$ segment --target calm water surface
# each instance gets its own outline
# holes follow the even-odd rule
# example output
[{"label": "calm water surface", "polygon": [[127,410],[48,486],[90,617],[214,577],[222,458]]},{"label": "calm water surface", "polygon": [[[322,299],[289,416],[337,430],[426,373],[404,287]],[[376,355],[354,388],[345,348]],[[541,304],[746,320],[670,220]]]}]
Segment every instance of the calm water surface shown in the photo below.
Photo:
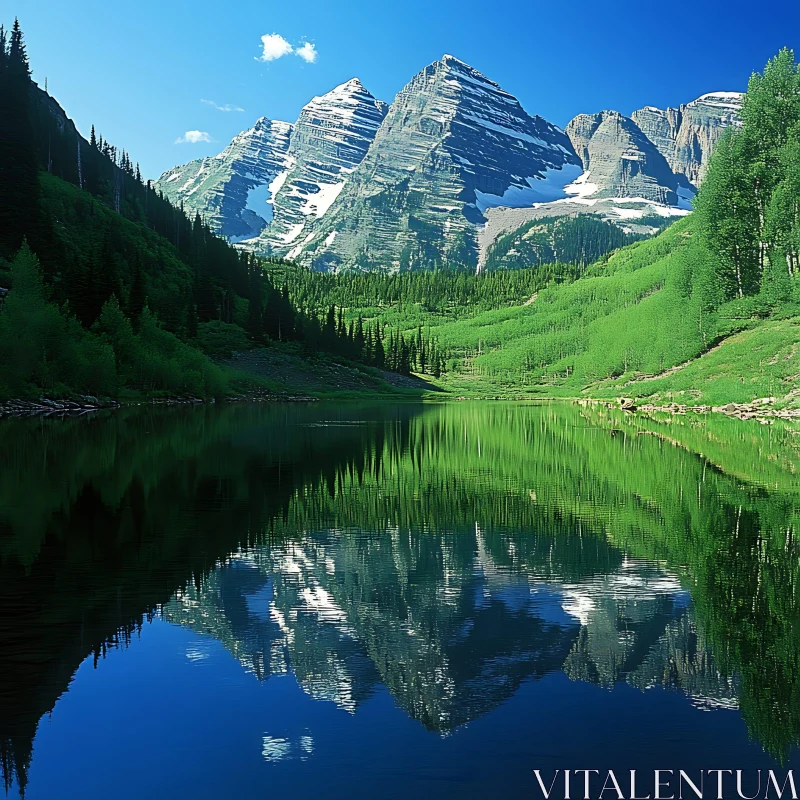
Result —
[{"label": "calm water surface", "polygon": [[800,769],[800,542],[800,436],[794,428],[682,417],[649,420],[581,407],[462,403],[430,406],[246,406],[128,411],[87,420],[0,420],[0,752],[7,796],[40,799],[148,798],[541,797],[532,770],[575,769]]}]

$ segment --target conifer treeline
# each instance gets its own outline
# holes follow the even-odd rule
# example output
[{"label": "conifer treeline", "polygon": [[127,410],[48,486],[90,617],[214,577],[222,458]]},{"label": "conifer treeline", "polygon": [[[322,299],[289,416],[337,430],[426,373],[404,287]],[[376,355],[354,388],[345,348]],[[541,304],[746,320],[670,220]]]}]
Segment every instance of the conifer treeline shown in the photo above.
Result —
[{"label": "conifer treeline", "polygon": [[[581,214],[576,216],[533,220],[499,237],[489,248],[484,268],[488,271],[507,269],[517,269],[558,262],[585,267],[614,250],[648,237],[644,234],[628,233],[615,224],[588,214]],[[635,220],[639,224],[653,223],[653,219]],[[661,218],[654,227],[664,227],[665,219]]]},{"label": "conifer treeline", "polygon": [[395,305],[418,304],[427,311],[440,312],[460,309],[470,314],[479,309],[490,309],[518,303],[549,283],[573,280],[583,274],[584,268],[579,264],[551,263],[527,269],[475,273],[441,270],[397,273],[393,275],[371,272],[322,273],[308,270],[281,259],[270,259],[270,272],[288,285],[290,296],[304,307],[320,311],[331,304],[349,309],[379,309]]},{"label": "conifer treeline", "polygon": [[[314,312],[307,315],[306,329],[302,338],[307,348],[324,350],[344,358],[363,363],[369,366],[407,375],[416,372],[439,377],[445,370],[445,356],[436,340],[421,328],[406,334],[385,326],[377,319],[365,322],[362,316],[346,321],[344,307],[330,306],[322,320]],[[281,295],[285,308],[289,303],[289,290],[286,284]],[[271,325],[277,324],[274,316]]]}]

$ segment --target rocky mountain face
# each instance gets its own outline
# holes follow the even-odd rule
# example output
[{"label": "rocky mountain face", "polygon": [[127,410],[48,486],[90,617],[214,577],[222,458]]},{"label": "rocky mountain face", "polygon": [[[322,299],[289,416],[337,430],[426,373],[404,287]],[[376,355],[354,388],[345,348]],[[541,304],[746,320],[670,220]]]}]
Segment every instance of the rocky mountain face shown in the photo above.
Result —
[{"label": "rocky mountain face", "polygon": [[191,217],[198,212],[218,234],[235,242],[257,236],[272,217],[271,199],[281,175],[285,175],[288,164],[288,153],[292,124],[261,117],[252,128],[237,135],[228,147],[216,156],[195,160],[164,173],[156,184],[175,205],[182,204]]},{"label": "rocky mountain face", "polygon": [[712,150],[725,128],[738,124],[743,94],[738,92],[716,92],[707,94],[677,109],[669,108],[663,110],[652,107],[646,107],[631,114],[633,120],[658,149],[675,173],[682,176],[695,187],[699,187],[707,169]]},{"label": "rocky mountain face", "polygon": [[[597,198],[612,197],[639,197],[668,205],[676,205],[678,200],[678,180],[664,157],[654,144],[632,120],[615,111],[605,111],[592,115],[582,114],[573,119],[567,127],[566,131],[583,164],[584,170],[590,173],[591,184],[597,187],[592,196]],[[585,181],[584,188],[590,185]]]},{"label": "rocky mountain face", "polygon": [[320,97],[315,97],[303,108],[291,134],[287,158],[287,169],[275,184],[272,200],[274,215],[270,223],[252,244],[255,249],[282,255],[301,245],[312,223],[323,216],[338,196],[352,172],[361,163],[389,107],[371,95],[358,79],[354,78]]},{"label": "rocky mountain face", "polygon": [[706,171],[712,150],[725,128],[738,123],[742,95],[734,92],[719,92],[706,95],[677,109],[647,107],[634,112],[630,118],[613,111],[578,115],[568,124],[566,131],[588,174],[583,176],[574,193],[581,197],[608,198],[641,198],[667,205],[679,205],[679,195],[687,200],[698,188]]},{"label": "rocky mountain face", "polygon": [[563,196],[563,186],[581,174],[580,163],[563,131],[539,117],[528,116],[516,99],[480,73],[452,56],[447,55],[424,69],[398,94],[370,149],[333,206],[295,257],[318,269],[369,268],[393,271],[449,264],[473,265],[477,263],[476,231],[485,220],[483,212],[491,206],[525,206]]},{"label": "rocky mountain face", "polygon": [[742,94],[735,92],[717,92],[706,95],[677,109],[647,107],[635,112],[628,118],[614,111],[578,115],[567,126],[566,131],[585,171],[575,182],[565,188],[568,198],[520,209],[497,208],[487,211],[487,221],[479,233],[479,269],[483,268],[498,240],[537,221],[549,218],[590,214],[620,227],[628,234],[654,234],[666,220],[692,211],[691,201],[704,176],[714,146],[725,128],[738,124]]},{"label": "rocky mountain face", "polygon": [[248,240],[250,249],[281,256],[303,239],[306,227],[323,215],[338,195],[349,175],[363,158],[387,110],[386,104],[374,98],[357,79],[352,79],[322,96],[313,98],[302,110],[296,124],[260,119],[253,128],[239,134],[225,150],[217,156],[196,160],[163,174],[156,183],[172,201],[207,219],[215,232],[235,242]]}]

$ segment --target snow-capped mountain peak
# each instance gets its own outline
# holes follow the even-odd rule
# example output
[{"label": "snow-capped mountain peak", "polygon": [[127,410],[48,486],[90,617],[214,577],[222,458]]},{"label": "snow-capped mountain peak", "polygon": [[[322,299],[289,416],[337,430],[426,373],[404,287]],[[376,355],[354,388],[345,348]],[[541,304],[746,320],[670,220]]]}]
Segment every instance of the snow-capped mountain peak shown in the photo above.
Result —
[{"label": "snow-capped mountain peak", "polygon": [[164,173],[158,184],[169,198],[207,219],[215,231],[255,251],[292,258],[320,269],[346,268],[397,270],[476,265],[501,217],[510,225],[545,216],[591,211],[622,223],[642,215],[689,213],[691,198],[704,175],[713,147],[726,126],[739,124],[742,95],[738,92],[712,91],[678,108],[645,107],[628,117],[613,111],[578,115],[565,131],[524,109],[512,94],[459,58],[447,53],[415,75],[397,95],[391,109],[354,77],[309,100],[294,125],[262,117],[240,134],[217,156],[194,161]]},{"label": "snow-capped mountain peak", "polygon": [[704,105],[725,109],[730,109],[738,111],[741,109],[743,98],[743,92],[718,91],[705,94],[693,101],[687,104],[688,107],[694,107]]},{"label": "snow-capped mountain peak", "polygon": [[307,237],[307,229],[325,214],[338,196],[352,172],[361,162],[386,114],[386,105],[370,94],[358,78],[352,78],[323,95],[315,97],[303,108],[294,127],[288,152],[289,164],[287,174],[275,197],[275,215],[270,225],[253,245],[258,249],[281,254],[294,251]]},{"label": "snow-capped mountain peak", "polygon": [[213,158],[195,161],[169,171],[159,178],[159,187],[176,203],[183,202],[190,213],[199,212],[217,233],[237,242],[265,235],[253,244],[261,250],[283,252],[299,237],[306,225],[323,215],[335,199],[349,174],[362,159],[386,113],[387,106],[369,93],[358,78],[352,78],[323,95],[315,97],[304,107],[296,124],[260,117],[252,127],[238,134],[224,150]]},{"label": "snow-capped mountain peak", "polygon": [[365,255],[378,267],[391,270],[444,264],[457,257],[460,263],[477,258],[476,228],[484,223],[483,210],[494,205],[528,204],[563,196],[563,188],[583,172],[565,133],[541,118],[530,116],[513,96],[468,64],[447,54],[421,71],[399,92],[369,151],[326,216],[289,255],[325,268],[352,266]]}]

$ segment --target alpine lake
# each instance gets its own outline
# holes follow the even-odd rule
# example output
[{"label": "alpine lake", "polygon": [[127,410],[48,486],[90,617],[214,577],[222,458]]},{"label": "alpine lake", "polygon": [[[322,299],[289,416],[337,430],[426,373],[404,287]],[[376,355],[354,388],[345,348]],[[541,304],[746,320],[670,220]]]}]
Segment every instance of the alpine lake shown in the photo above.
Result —
[{"label": "alpine lake", "polygon": [[[0,752],[6,797],[45,800],[544,797],[534,770],[549,784],[557,770],[639,771],[642,796],[653,793],[653,769],[682,770],[694,780],[709,768],[731,769],[723,796],[736,798],[735,769],[744,770],[747,795],[755,795],[756,773],[800,768],[800,428],[780,421],[767,425],[715,416],[642,416],[597,406],[469,401],[437,404],[242,404],[126,409],[80,418],[0,419]],[[572,797],[583,797],[583,779],[576,778]]]}]

